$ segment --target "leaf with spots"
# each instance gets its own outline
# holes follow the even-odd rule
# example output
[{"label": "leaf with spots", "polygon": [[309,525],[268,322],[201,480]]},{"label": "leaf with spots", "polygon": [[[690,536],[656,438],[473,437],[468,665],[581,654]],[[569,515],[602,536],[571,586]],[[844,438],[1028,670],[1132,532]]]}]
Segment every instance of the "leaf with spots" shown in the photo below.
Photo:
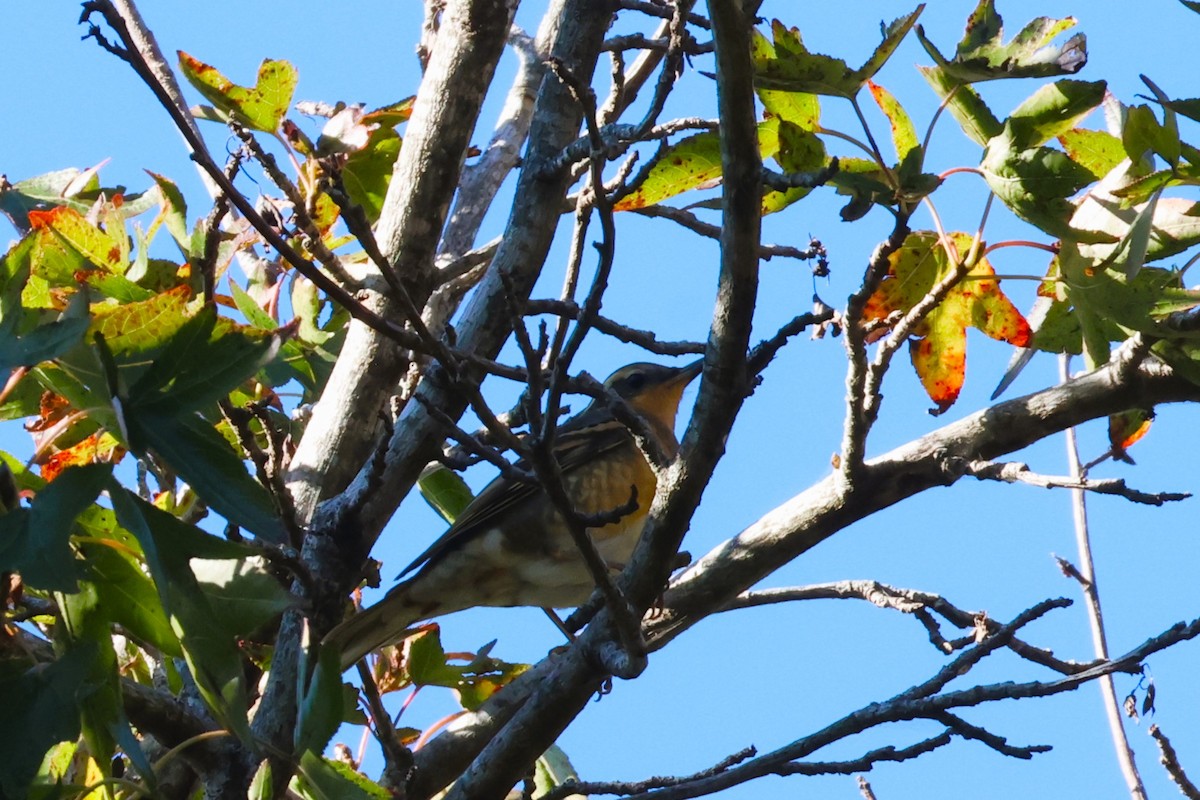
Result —
[{"label": "leaf with spots", "polygon": [[684,139],[672,147],[650,170],[641,186],[613,206],[616,211],[634,210],[656,204],[666,199],[719,180],[722,172],[719,136],[715,133],[701,133]]},{"label": "leaf with spots", "polygon": [[30,212],[29,217],[32,228],[41,234],[41,244],[49,244],[47,237],[53,237],[63,242],[87,261],[93,269],[98,268],[111,273],[123,274],[129,267],[127,258],[123,258],[125,231],[105,231],[87,221],[82,214],[68,207],[60,206],[45,212],[37,211]]},{"label": "leaf with spots", "polygon": [[291,62],[280,60],[265,60],[260,64],[254,87],[245,87],[235,84],[214,67],[201,61],[182,51],[178,51],[180,68],[187,80],[210,102],[219,110],[235,116],[239,121],[256,130],[272,133],[277,131],[291,103],[292,96],[298,80],[298,74]]},{"label": "leaf with spots", "polygon": [[883,29],[883,39],[863,66],[852,70],[843,59],[807,51],[803,44],[798,31],[775,20],[772,26],[774,45],[770,51],[759,42],[752,50],[755,73],[755,86],[757,90],[810,93],[850,98],[856,95],[866,81],[873,77],[891,56],[912,27],[924,8],[922,3],[912,12],[897,19]]},{"label": "leaf with spots", "polygon": [[[1031,339],[1030,326],[1000,288],[993,269],[985,258],[979,257],[939,304],[935,306],[915,328],[910,343],[910,355],[919,377],[930,397],[942,412],[955,402],[963,385],[966,363],[966,327],[975,327],[992,338],[1021,347],[1027,346]],[[939,283],[954,273],[969,255],[973,239],[968,233],[956,232],[947,234],[948,247],[939,242],[938,233],[919,230],[909,235],[902,247],[890,257],[889,271],[864,308],[864,321],[885,320],[895,312],[906,314],[925,298]]]},{"label": "leaf with spots", "polygon": [[953,59],[947,60],[927,37],[921,27],[917,27],[917,35],[923,47],[940,68],[962,84],[1007,78],[1048,77],[1078,72],[1087,62],[1086,37],[1077,33],[1061,45],[1051,44],[1056,37],[1076,24],[1074,17],[1059,19],[1039,17],[1031,21],[1007,43],[1003,43],[1003,20],[994,7],[994,0],[981,0],[968,19],[964,36],[957,46]]}]

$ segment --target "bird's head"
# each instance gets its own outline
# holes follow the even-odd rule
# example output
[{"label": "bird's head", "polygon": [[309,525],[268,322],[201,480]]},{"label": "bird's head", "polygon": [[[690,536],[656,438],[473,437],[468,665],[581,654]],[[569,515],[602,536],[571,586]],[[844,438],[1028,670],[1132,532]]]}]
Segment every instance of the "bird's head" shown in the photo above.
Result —
[{"label": "bird's head", "polygon": [[634,363],[620,368],[605,380],[605,386],[621,397],[643,416],[660,422],[672,428],[684,389],[702,371],[703,359],[682,367],[673,367],[643,362]]}]

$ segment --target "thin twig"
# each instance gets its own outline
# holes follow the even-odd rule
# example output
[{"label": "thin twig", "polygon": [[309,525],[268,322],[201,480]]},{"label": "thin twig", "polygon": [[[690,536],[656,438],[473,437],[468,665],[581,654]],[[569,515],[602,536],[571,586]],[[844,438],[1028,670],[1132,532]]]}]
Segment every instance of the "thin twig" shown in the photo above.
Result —
[{"label": "thin twig", "polygon": [[907,216],[897,214],[892,232],[887,239],[879,244],[872,253],[861,287],[848,299],[845,314],[845,346],[847,353],[847,406],[841,452],[841,474],[846,481],[852,484],[863,466],[866,438],[874,421],[870,410],[877,407],[877,401],[872,403],[867,388],[870,371],[866,346],[866,333],[862,325],[863,314],[867,301],[874,293],[890,269],[890,256],[901,248],[909,232]]},{"label": "thin twig", "polygon": [[1031,471],[1028,465],[1020,462],[1000,462],[976,460],[966,464],[965,473],[973,476],[980,480],[991,480],[1009,483],[1020,483],[1047,488],[1064,488],[1122,497],[1132,502],[1156,506],[1161,506],[1168,502],[1182,501],[1191,497],[1191,493],[1174,493],[1170,492],[1148,493],[1129,488],[1123,479],[1096,479],[1088,478],[1076,479],[1069,476],[1045,475]]},{"label": "thin twig", "polygon": [[[1082,579],[1079,583],[1084,596],[1092,635],[1094,653],[1098,659],[1108,659],[1108,648],[1091,547],[1086,505],[1086,492],[1082,489],[1071,489],[1073,519]],[[1146,791],[1138,770],[1125,729],[1115,685],[1111,675],[1104,675],[1099,680],[1105,712],[1119,765],[1133,800],[1146,800]],[[1079,455],[1075,427],[1068,427],[1065,431],[1066,447],[1069,472],[1073,480],[1081,482],[1085,480]],[[1070,378],[1069,355],[1060,357],[1060,380],[1065,384]]]},{"label": "thin twig", "polygon": [[[653,331],[629,327],[598,314],[592,317],[592,325],[594,329],[626,343],[634,344],[654,354],[670,356],[700,354],[704,353],[704,344],[699,342],[679,341],[661,341]],[[529,300],[525,305],[526,315],[551,314],[567,320],[579,320],[583,310],[573,300]]]},{"label": "thin twig", "polygon": [[[720,240],[721,227],[702,221],[689,211],[661,205],[653,205],[631,210],[641,215],[654,218],[666,218],[698,234],[714,240]],[[758,255],[762,260],[769,260],[776,256],[801,260],[808,260],[816,256],[810,249],[802,249],[791,246],[771,244],[759,244]]]},{"label": "thin twig", "polygon": [[1156,723],[1149,727],[1148,732],[1158,746],[1160,753],[1160,762],[1180,791],[1189,800],[1200,800],[1200,789],[1188,777],[1178,759],[1176,752],[1167,737],[1161,731]]}]

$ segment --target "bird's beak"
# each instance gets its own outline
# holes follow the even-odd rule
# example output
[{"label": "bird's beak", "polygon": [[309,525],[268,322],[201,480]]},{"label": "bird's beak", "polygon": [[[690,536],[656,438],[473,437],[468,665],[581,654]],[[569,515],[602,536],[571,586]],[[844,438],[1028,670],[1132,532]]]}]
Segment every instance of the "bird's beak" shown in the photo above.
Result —
[{"label": "bird's beak", "polygon": [[701,374],[704,364],[704,358],[702,357],[694,362],[685,366],[680,368],[675,379],[685,386]]}]

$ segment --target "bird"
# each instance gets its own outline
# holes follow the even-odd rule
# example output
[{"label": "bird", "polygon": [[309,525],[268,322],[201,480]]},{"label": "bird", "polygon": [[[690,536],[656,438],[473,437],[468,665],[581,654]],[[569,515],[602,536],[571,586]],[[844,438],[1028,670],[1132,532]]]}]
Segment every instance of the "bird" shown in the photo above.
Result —
[{"label": "bird", "polygon": [[[444,533],[398,576],[403,580],[375,605],[352,615],[327,633],[322,645],[339,649],[343,670],[380,647],[397,642],[416,622],[477,606],[562,608],[582,605],[596,586],[560,513],[540,484],[519,481],[502,474],[481,490]],[[559,425],[553,449],[563,474],[564,485],[578,513],[595,516],[629,505],[632,497],[637,507],[616,521],[587,529],[600,555],[611,570],[620,570],[629,559],[641,535],[656,486],[656,477],[629,429],[615,417],[606,402],[594,399],[584,410]],[[664,455],[672,459],[679,449],[673,428],[684,389],[701,371],[703,360],[679,368],[639,361],[620,368],[607,378],[604,384],[643,418]]]}]

